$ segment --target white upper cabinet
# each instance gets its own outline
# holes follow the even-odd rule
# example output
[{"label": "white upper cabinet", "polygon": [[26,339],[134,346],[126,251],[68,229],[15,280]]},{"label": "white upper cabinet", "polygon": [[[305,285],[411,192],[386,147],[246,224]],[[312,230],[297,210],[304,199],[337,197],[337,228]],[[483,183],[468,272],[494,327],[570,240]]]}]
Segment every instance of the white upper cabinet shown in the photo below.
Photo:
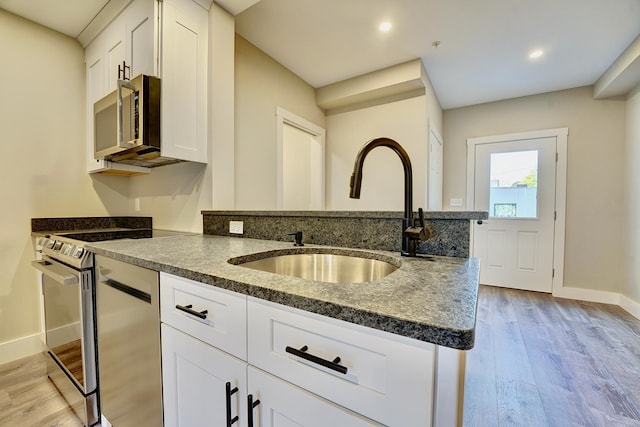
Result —
[{"label": "white upper cabinet", "polygon": [[87,98],[87,155],[89,172],[107,172],[123,174],[149,173],[150,169],[141,167],[114,163],[100,159],[94,159],[93,103],[116,89],[117,81],[124,74],[128,79],[143,73],[161,78],[161,121],[161,156],[182,160],[207,163],[207,73],[208,51],[208,12],[201,4],[192,0],[135,0],[87,46],[85,51]]},{"label": "white upper cabinet", "polygon": [[202,13],[204,9],[191,0],[165,0],[163,4],[161,45],[162,49],[160,75],[162,82],[161,129],[162,135],[162,152],[164,156],[203,163],[207,162],[206,140],[207,136],[207,87],[208,13]]}]

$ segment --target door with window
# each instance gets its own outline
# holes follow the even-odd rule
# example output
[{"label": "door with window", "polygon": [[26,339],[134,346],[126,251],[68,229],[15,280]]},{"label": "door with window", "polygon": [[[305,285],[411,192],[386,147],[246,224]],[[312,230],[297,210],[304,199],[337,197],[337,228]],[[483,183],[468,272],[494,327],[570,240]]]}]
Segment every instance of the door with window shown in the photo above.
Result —
[{"label": "door with window", "polygon": [[474,210],[488,211],[490,217],[484,221],[478,221],[473,227],[473,256],[481,259],[480,283],[490,285],[542,292],[553,292],[556,198],[557,148],[558,143],[556,135],[545,136],[534,133],[514,134],[512,139],[507,136],[468,139],[468,159],[471,164],[468,188]]}]

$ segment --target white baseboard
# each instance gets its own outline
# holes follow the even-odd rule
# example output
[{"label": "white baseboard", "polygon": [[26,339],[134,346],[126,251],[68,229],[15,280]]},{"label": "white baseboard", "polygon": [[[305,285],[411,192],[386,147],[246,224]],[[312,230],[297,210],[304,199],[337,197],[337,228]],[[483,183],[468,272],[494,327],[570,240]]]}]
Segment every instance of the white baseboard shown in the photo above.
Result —
[{"label": "white baseboard", "polygon": [[620,295],[620,301],[619,305],[625,310],[632,315],[638,319],[640,319],[640,303],[637,302],[629,298],[624,295]]},{"label": "white baseboard", "polygon": [[6,363],[44,351],[45,347],[43,333],[39,333],[6,342],[0,344],[0,364]]},{"label": "white baseboard", "polygon": [[640,303],[634,301],[624,295],[618,293],[569,287],[563,287],[558,290],[554,290],[553,296],[556,297],[579,300],[600,303],[618,305],[633,316],[640,320]]},{"label": "white baseboard", "polygon": [[563,298],[602,303],[619,305],[619,294],[611,292],[569,287],[562,287],[559,289],[553,291],[553,296]]}]

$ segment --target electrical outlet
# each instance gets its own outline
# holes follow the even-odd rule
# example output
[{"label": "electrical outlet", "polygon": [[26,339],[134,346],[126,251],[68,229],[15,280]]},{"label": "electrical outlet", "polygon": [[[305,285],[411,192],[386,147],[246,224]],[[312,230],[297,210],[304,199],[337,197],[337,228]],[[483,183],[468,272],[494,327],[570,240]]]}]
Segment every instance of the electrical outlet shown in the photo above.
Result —
[{"label": "electrical outlet", "polygon": [[135,198],[134,201],[134,208],[136,212],[140,212],[141,210],[140,204],[140,200],[139,198]]},{"label": "electrical outlet", "polygon": [[450,206],[453,207],[462,207],[463,205],[463,200],[460,198],[451,198],[450,201]]},{"label": "electrical outlet", "polygon": [[234,234],[243,234],[243,221],[230,221],[229,224],[229,233]]}]

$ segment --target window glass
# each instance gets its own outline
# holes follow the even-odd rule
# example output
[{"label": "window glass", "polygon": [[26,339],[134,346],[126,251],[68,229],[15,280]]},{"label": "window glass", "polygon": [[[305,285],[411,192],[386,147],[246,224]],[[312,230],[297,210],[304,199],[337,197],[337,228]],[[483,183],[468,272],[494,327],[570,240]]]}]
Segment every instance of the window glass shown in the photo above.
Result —
[{"label": "window glass", "polygon": [[527,151],[492,153],[490,161],[490,190],[489,213],[490,217],[499,218],[537,218],[538,150]]}]

